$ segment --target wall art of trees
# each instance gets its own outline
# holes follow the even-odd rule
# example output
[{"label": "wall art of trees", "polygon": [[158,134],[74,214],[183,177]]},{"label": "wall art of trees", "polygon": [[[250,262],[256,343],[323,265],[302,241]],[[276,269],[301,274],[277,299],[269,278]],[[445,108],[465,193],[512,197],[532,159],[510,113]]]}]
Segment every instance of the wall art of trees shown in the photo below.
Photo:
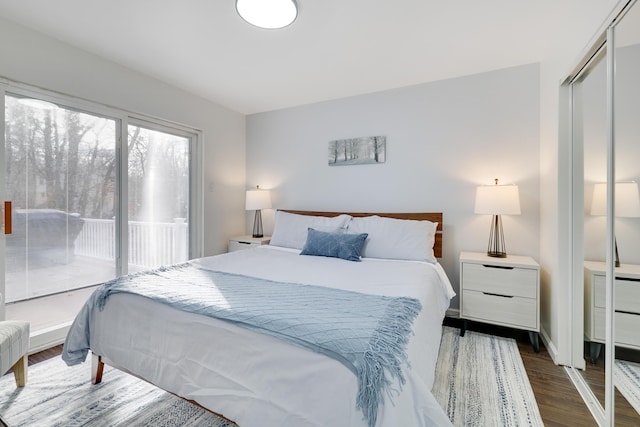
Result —
[{"label": "wall art of trees", "polygon": [[386,144],[386,136],[373,136],[371,137],[363,137],[330,141],[328,145],[328,164],[332,166],[343,165],[377,164],[385,162]]}]

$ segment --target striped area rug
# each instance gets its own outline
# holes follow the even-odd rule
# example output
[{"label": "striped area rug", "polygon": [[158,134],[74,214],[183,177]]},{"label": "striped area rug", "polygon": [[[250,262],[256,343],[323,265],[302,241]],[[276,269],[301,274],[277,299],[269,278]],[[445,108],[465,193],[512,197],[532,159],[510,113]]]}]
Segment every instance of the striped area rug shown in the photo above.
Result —
[{"label": "striped area rug", "polygon": [[235,425],[203,409],[123,372],[105,365],[104,381],[96,385],[90,384],[90,358],[85,363],[68,368],[59,356],[29,367],[27,386],[22,389],[16,389],[13,374],[4,375],[0,381],[0,417],[10,427],[69,427],[90,426],[94,427],[137,426],[172,427],[182,426],[189,427],[235,427]]},{"label": "striped area rug", "polygon": [[436,377],[433,393],[455,426],[540,426],[544,425],[515,340],[510,338],[506,338],[467,331],[464,337],[459,337],[459,329],[444,327],[439,356],[436,371]]},{"label": "striped area rug", "polygon": [[626,361],[619,359],[615,359],[614,378],[614,384],[635,410],[640,414],[640,364],[635,362]]},{"label": "striped area rug", "polygon": [[[231,427],[235,425],[179,398],[115,369],[105,366],[105,381],[95,386],[90,383],[90,362],[68,368],[59,356],[29,367],[28,387],[16,389],[13,374],[4,375],[0,380],[0,416],[10,427],[79,426],[112,427],[116,426],[203,427]],[[459,329],[444,327],[433,392],[436,398],[456,426],[539,426],[543,425],[515,340],[467,331],[465,337],[459,337]]]}]

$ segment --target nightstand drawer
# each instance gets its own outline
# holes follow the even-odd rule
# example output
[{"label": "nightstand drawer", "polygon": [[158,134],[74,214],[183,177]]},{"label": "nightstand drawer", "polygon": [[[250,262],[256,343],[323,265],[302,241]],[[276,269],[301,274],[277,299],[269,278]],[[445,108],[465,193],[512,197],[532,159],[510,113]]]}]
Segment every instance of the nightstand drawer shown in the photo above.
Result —
[{"label": "nightstand drawer", "polygon": [[640,346],[640,322],[640,315],[636,314],[624,313],[615,312],[615,339],[616,343],[621,345]]},{"label": "nightstand drawer", "polygon": [[[631,313],[640,313],[640,281],[636,280],[621,278],[617,278],[615,281],[615,311],[623,311]],[[640,336],[640,329],[636,328],[634,331]]]},{"label": "nightstand drawer", "polygon": [[250,234],[245,236],[241,236],[230,239],[228,243],[228,252],[230,252],[253,248],[258,246],[265,245],[269,244],[270,240],[270,236],[256,237],[252,237]]},{"label": "nightstand drawer", "polygon": [[[640,329],[640,315],[635,314],[615,312],[615,319],[616,328],[615,337],[616,344],[623,345],[640,346],[640,335],[638,332]],[[593,327],[593,334],[587,336],[590,341],[604,342],[606,338],[605,324],[606,322],[606,310],[603,308],[597,308],[594,310]]]},{"label": "nightstand drawer", "polygon": [[487,321],[532,330],[538,330],[537,319],[537,302],[536,298],[509,297],[494,295],[487,291],[483,292],[464,289],[463,293],[462,304],[462,314],[464,318],[479,320],[485,322]]},{"label": "nightstand drawer", "polygon": [[463,263],[462,272],[464,282],[463,286],[465,290],[473,290],[496,294],[537,299],[537,270],[517,267],[507,267],[470,263]]},{"label": "nightstand drawer", "polygon": [[[620,311],[625,311],[633,313],[640,313],[640,280],[635,279],[623,278],[619,277],[615,279],[615,310]],[[606,279],[604,275],[594,275],[595,289],[595,295],[594,306],[605,308],[606,304]]]},{"label": "nightstand drawer", "polygon": [[[615,312],[615,339],[616,345],[640,347],[640,335],[638,332],[640,329],[640,315],[636,314]],[[593,335],[586,335],[590,341],[605,342],[606,336],[605,326],[606,318],[606,310],[603,308],[596,308],[594,312],[594,316]]]},{"label": "nightstand drawer", "polygon": [[229,240],[228,251],[230,252],[247,249],[254,247],[261,246],[260,243],[252,242],[239,241],[231,240],[230,242]]}]

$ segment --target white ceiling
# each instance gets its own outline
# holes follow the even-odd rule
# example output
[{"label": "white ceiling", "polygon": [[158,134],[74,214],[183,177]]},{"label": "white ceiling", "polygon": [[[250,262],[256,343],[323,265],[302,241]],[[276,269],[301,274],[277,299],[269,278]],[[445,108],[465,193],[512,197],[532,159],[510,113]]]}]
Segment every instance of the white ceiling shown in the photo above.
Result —
[{"label": "white ceiling", "polygon": [[598,22],[585,22],[585,44],[601,23],[614,2],[599,0],[298,0],[299,16],[293,24],[282,30],[263,30],[245,23],[236,13],[234,0],[0,0],[0,16],[193,93],[242,113],[248,114],[366,93],[541,61],[551,52],[558,38],[566,36],[566,23],[581,19],[580,7],[602,7],[603,14]]}]

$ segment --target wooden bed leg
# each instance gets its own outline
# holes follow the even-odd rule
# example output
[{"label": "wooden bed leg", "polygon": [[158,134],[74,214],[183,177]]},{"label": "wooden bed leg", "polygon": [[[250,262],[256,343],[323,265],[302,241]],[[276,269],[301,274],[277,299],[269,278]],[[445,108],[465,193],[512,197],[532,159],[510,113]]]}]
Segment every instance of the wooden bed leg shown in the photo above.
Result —
[{"label": "wooden bed leg", "polygon": [[101,382],[104,368],[104,364],[102,361],[101,356],[92,353],[91,379],[92,384],[97,384]]}]

